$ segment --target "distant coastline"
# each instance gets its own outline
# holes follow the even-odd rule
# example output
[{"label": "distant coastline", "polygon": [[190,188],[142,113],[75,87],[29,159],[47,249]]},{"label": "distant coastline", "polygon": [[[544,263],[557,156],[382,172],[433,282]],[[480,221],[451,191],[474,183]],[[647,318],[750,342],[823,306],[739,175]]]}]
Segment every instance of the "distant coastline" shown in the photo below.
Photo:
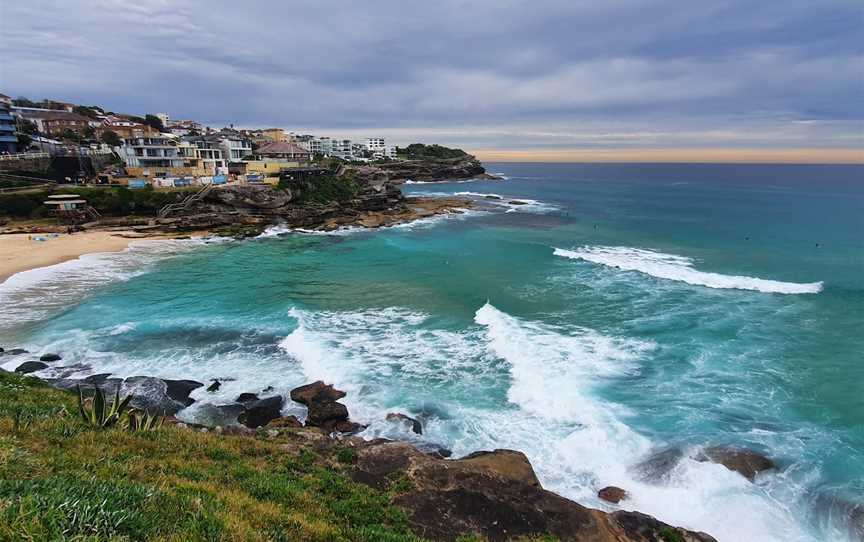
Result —
[{"label": "distant coastline", "polygon": [[821,149],[676,149],[558,149],[536,150],[511,150],[477,149],[469,151],[480,160],[488,162],[525,162],[600,163],[608,162],[621,163],[719,163],[742,164],[813,164],[864,165],[864,148]]}]

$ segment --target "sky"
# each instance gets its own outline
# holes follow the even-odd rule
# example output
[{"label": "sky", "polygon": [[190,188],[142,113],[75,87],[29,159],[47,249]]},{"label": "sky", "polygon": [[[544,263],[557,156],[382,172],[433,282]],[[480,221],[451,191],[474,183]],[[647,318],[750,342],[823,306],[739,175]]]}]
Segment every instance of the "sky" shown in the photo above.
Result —
[{"label": "sky", "polygon": [[212,126],[269,127],[341,137],[384,136],[397,145],[418,141],[456,146],[499,159],[653,156],[677,157],[722,156],[829,156],[864,160],[864,4],[859,0],[710,1],[622,0],[481,0],[393,1],[265,0],[244,2],[215,0],[33,0],[25,2],[0,1],[0,93],[100,105],[114,111],[137,114],[166,112],[174,119],[190,118]]}]

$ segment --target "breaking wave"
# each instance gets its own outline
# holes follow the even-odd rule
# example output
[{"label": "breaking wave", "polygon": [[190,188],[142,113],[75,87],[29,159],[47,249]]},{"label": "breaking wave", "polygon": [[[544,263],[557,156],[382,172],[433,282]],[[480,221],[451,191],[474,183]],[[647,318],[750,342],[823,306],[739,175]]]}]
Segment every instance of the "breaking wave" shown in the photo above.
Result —
[{"label": "breaking wave", "polygon": [[576,250],[554,249],[554,255],[572,259],[577,259],[629,271],[637,271],[658,278],[683,282],[688,284],[720,289],[736,289],[757,291],[765,293],[794,294],[814,294],[822,291],[823,281],[808,283],[796,283],[700,271],[693,268],[694,261],[687,257],[641,249],[625,247],[587,246]]}]

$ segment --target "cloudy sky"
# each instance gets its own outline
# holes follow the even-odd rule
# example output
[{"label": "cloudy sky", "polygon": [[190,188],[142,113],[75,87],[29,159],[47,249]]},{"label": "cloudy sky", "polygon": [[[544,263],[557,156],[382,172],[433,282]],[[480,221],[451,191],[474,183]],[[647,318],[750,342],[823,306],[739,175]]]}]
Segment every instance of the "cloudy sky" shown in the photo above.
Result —
[{"label": "cloudy sky", "polygon": [[214,0],[61,0],[0,3],[0,92],[10,95],[97,104],[122,113],[168,112],[174,118],[191,118],[217,127],[230,123],[244,127],[276,126],[336,136],[384,135],[399,144],[419,140],[490,150],[530,153],[627,149],[735,149],[766,150],[808,148],[861,149],[864,145],[864,4],[859,0],[710,1],[620,0],[507,1],[499,0],[374,1],[370,2],[279,0],[241,2]]}]

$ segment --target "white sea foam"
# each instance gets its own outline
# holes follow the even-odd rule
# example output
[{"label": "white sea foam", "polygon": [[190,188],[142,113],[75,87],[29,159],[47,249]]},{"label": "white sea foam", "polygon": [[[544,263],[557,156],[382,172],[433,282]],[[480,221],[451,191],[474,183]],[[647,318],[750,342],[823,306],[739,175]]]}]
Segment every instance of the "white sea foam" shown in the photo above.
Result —
[{"label": "white sea foam", "polygon": [[[86,360],[93,365],[92,372],[111,372],[120,376],[145,374],[169,378],[222,379],[222,388],[213,394],[200,389],[192,394],[199,401],[180,415],[187,420],[204,419],[209,404],[230,403],[239,393],[274,386],[274,393],[286,394],[293,387],[319,378],[349,392],[345,400],[353,419],[371,425],[362,435],[439,443],[453,450],[456,456],[480,449],[507,448],[524,450],[546,488],[590,506],[609,509],[609,505],[596,499],[596,491],[607,484],[625,487],[631,496],[623,507],[649,513],[667,522],[709,532],[720,540],[811,541],[782,503],[784,494],[779,477],[752,484],[721,466],[685,458],[664,482],[646,483],[631,468],[653,449],[665,445],[640,434],[628,424],[629,411],[599,397],[601,389],[638,375],[656,348],[653,344],[582,327],[554,326],[512,316],[487,303],[475,312],[475,324],[461,329],[439,328],[429,315],[396,307],[345,312],[291,309],[288,315],[297,322],[297,328],[277,342],[286,356],[272,354],[272,342],[262,341],[263,350],[228,348],[233,338],[214,354],[193,345],[168,346],[159,352],[121,354],[93,348],[94,332],[67,331],[47,348],[64,353],[64,365]],[[386,412],[398,411],[419,417],[418,404],[431,404],[445,414],[424,417],[424,433],[421,437],[385,420]],[[216,338],[220,329],[234,329],[231,320],[165,322],[168,330],[212,326]],[[95,333],[113,340],[142,330],[114,324]],[[303,409],[287,401],[284,413],[303,416]],[[507,396],[496,399],[503,382]]]},{"label": "white sea foam", "polygon": [[[652,343],[607,335],[581,327],[560,328],[513,317],[487,303],[474,314],[477,326],[457,331],[435,329],[426,315],[397,308],[350,312],[291,311],[299,327],[281,342],[282,348],[300,363],[305,380],[323,379],[349,392],[345,400],[354,419],[370,425],[362,436],[437,442],[453,450],[456,457],[479,449],[510,448],[525,451],[545,487],[590,506],[610,509],[595,496],[598,489],[606,485],[624,486],[631,495],[624,507],[649,513],[667,522],[709,532],[720,540],[811,541],[786,508],[773,500],[784,493],[769,480],[755,485],[721,466],[684,458],[664,482],[647,483],[632,468],[663,442],[654,442],[627,425],[628,410],[598,398],[599,388],[636,375],[655,349]],[[421,437],[383,419],[387,412],[398,411],[417,416],[416,402],[429,401],[447,414],[424,419],[424,433]],[[510,383],[506,395],[510,408],[483,402],[509,376]]]},{"label": "white sea foam", "polygon": [[[519,406],[524,415],[510,413],[500,416],[495,413],[478,414],[488,440],[482,444],[488,447],[512,447],[526,451],[545,487],[591,506],[607,509],[609,505],[597,499],[596,490],[607,485],[625,487],[630,496],[623,506],[651,514],[669,523],[709,532],[721,541],[754,540],[812,540],[796,522],[795,517],[774,499],[789,489],[769,485],[771,493],[719,465],[692,460],[688,452],[664,482],[647,483],[632,467],[652,450],[664,444],[650,441],[625,423],[627,412],[598,398],[594,388],[601,384],[610,385],[619,376],[632,373],[654,348],[650,343],[610,337],[582,328],[563,330],[512,317],[487,303],[475,314],[475,321],[487,328],[488,349],[509,363],[511,378],[508,399]],[[729,517],[737,517],[735,522],[725,521]],[[499,425],[506,431],[495,431]]]},{"label": "white sea foam", "polygon": [[432,181],[420,181],[408,180],[404,181],[404,184],[411,185],[440,184],[460,184],[477,182],[482,179],[475,179],[470,179],[454,180]]},{"label": "white sea foam", "polygon": [[118,252],[85,254],[76,259],[53,265],[20,272],[10,277],[0,285],[0,330],[5,322],[10,325],[43,319],[49,314],[80,299],[89,292],[111,283],[128,280],[145,272],[152,263],[187,251],[196,246],[221,241],[217,239],[192,239],[188,240],[148,240],[132,242],[125,250]]},{"label": "white sea foam", "polygon": [[[504,208],[506,213],[524,212],[535,213],[547,213],[560,209],[555,205],[533,199],[512,197],[494,193],[486,193],[467,191],[453,193],[458,196],[470,197],[481,202],[481,203]],[[448,194],[435,194],[433,195],[446,195]]]},{"label": "white sea foam", "polygon": [[484,193],[467,191],[455,192],[454,195],[459,196],[468,196],[498,200],[503,200],[504,196],[494,193]]},{"label": "white sea foam", "polygon": [[554,248],[554,255],[562,257],[581,260],[629,271],[636,271],[659,278],[683,282],[688,284],[720,289],[733,289],[750,290],[768,293],[793,294],[815,294],[822,290],[823,282],[797,283],[777,281],[745,276],[727,275],[700,271],[693,268],[694,262],[691,258],[648,250],[625,247],[588,246],[573,250]]}]

